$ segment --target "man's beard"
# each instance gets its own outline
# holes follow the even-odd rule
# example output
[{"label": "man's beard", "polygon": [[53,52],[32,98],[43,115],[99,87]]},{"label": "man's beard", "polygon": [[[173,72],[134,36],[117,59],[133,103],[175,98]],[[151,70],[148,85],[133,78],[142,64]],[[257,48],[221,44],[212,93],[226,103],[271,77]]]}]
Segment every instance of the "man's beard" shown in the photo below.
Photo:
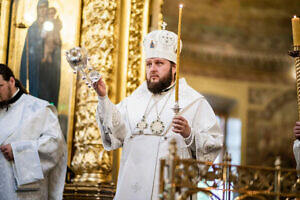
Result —
[{"label": "man's beard", "polygon": [[158,82],[153,83],[150,81],[150,77],[148,80],[147,78],[147,84],[148,90],[152,92],[153,94],[157,94],[161,93],[164,89],[168,88],[171,84],[173,79],[172,74],[172,67],[170,67],[169,74],[168,72],[167,76],[160,78]]},{"label": "man's beard", "polygon": [[8,99],[3,101],[0,101],[0,109],[2,109],[6,108],[7,109],[10,103],[9,102],[9,101],[12,97],[13,96],[11,88],[8,88]]}]

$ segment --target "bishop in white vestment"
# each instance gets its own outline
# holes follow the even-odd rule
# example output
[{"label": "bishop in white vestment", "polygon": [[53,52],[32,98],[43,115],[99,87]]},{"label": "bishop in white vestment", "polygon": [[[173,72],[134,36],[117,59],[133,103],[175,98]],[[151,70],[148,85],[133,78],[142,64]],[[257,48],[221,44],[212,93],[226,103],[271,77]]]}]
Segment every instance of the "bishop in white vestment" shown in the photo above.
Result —
[{"label": "bishop in white vestment", "polygon": [[[0,110],[0,181],[0,200],[60,200],[62,197],[65,179],[67,155],[66,146],[59,124],[54,106],[45,101],[24,93],[23,89],[14,86],[20,84],[19,81],[15,79],[12,73],[8,67],[0,64],[0,101],[2,104]],[[5,95],[7,97],[11,96],[11,98],[5,99]],[[6,106],[2,105],[6,100]]]},{"label": "bishop in white vestment", "polygon": [[178,155],[182,158],[193,158],[204,161],[214,161],[222,147],[223,141],[223,137],[215,115],[209,104],[203,96],[189,86],[184,79],[180,79],[179,90],[179,104],[181,108],[179,113],[176,117],[172,109],[175,104],[174,94],[175,96],[174,81],[176,66],[176,46],[177,34],[165,30],[150,32],[146,37],[144,42],[146,54],[146,72],[147,80],[128,97],[116,106],[108,98],[105,91],[105,84],[101,79],[94,85],[95,89],[99,96],[99,101],[97,109],[97,118],[100,129],[104,148],[107,150],[112,150],[123,147],[117,186],[115,200],[145,200],[158,199],[159,179],[159,164],[160,159],[168,155],[168,151],[169,143],[172,139],[176,139],[178,148]]}]

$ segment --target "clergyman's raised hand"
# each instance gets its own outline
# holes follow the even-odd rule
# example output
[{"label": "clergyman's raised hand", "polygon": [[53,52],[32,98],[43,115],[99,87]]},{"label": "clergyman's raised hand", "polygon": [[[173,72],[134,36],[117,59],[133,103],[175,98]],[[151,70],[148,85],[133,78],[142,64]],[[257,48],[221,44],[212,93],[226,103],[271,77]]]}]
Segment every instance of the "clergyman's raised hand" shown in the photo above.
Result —
[{"label": "clergyman's raised hand", "polygon": [[106,86],[102,78],[101,77],[98,81],[93,83],[93,87],[98,95],[98,96],[102,97],[106,96]]}]

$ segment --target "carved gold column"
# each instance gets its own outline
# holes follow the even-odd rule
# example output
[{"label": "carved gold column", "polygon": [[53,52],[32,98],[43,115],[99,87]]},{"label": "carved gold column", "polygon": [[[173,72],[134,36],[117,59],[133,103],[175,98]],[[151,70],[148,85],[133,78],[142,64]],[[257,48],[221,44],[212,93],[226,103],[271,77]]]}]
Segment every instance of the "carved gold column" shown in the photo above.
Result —
[{"label": "carved gold column", "polygon": [[151,0],[150,4],[150,8],[151,24],[149,24],[150,30],[151,31],[161,29],[161,27],[163,20],[162,8],[164,0]]},{"label": "carved gold column", "polygon": [[142,62],[143,60],[142,42],[144,37],[148,31],[149,1],[151,0],[133,0],[131,1],[130,24],[129,33],[128,56],[127,77],[126,94],[127,96],[133,92],[140,84],[144,80],[145,74],[145,64]]},{"label": "carved gold column", "polygon": [[0,20],[0,58],[0,63],[6,63],[7,53],[8,38],[9,22],[10,10],[11,0],[2,0],[0,6],[0,11],[1,15]]},{"label": "carved gold column", "polygon": [[[96,182],[94,183],[109,182],[112,180],[112,153],[105,151],[101,143],[100,133],[95,118],[95,112],[97,104],[97,97],[95,92],[87,87],[84,82],[78,77],[76,99],[74,137],[73,143],[75,150],[71,165],[76,175],[74,182]],[[87,50],[90,56],[90,64],[101,73],[107,85],[108,90],[108,94],[111,99],[115,99],[115,77],[116,51],[117,38],[116,35],[118,26],[117,19],[117,14],[118,0],[100,1],[84,0],[83,3],[81,32],[81,46],[84,46]]]}]

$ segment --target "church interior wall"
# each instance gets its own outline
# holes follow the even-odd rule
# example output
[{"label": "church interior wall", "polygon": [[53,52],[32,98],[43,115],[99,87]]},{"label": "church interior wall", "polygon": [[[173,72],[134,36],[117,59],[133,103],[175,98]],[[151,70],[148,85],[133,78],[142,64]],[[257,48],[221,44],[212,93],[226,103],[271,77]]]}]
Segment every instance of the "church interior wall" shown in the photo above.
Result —
[{"label": "church interior wall", "polygon": [[[270,136],[271,132],[278,132],[279,128],[283,133],[277,133],[275,139],[275,133],[273,139],[272,143],[282,146],[279,141],[285,140],[289,147],[285,152],[276,152],[287,160],[283,162],[288,166],[292,168],[295,164],[293,159],[292,146],[293,142],[292,129],[297,117],[296,106],[296,94],[295,87],[291,85],[286,85],[279,83],[275,84],[254,82],[244,82],[233,80],[220,79],[208,77],[191,75],[192,74],[183,74],[189,84],[201,93],[223,97],[231,99],[234,103],[227,112],[227,118],[235,118],[240,119],[242,124],[241,133],[241,164],[272,165],[272,161],[274,161],[277,155],[272,155],[272,158],[262,158],[269,152],[270,155],[274,150],[274,144],[269,144]],[[268,107],[283,98],[287,101],[281,100],[282,102],[277,104],[277,107],[272,109]],[[257,158],[256,154],[261,151],[265,151],[260,153],[261,157],[256,160],[253,158]],[[269,160],[265,163],[261,163],[257,160]],[[268,117],[259,115],[265,115],[262,113],[270,113]],[[287,115],[290,117],[284,117],[286,121],[279,117]],[[269,129],[276,126],[277,130]],[[214,108],[214,103],[210,102],[212,105]],[[218,114],[218,109],[214,111]],[[266,133],[266,128],[270,133]]]},{"label": "church interior wall", "polygon": [[[297,117],[297,105],[294,60],[286,54],[292,47],[292,36],[291,17],[299,13],[300,5],[296,0],[289,0],[263,1],[259,0],[243,1],[221,0],[223,1],[210,0],[202,1],[192,0],[184,2],[182,35],[183,45],[183,51],[181,57],[181,75],[186,78],[188,83],[206,96],[217,113],[225,111],[227,118],[236,118],[241,120],[241,164],[267,165],[272,167],[277,155],[283,160],[284,166],[294,168],[295,164],[292,151],[293,141],[293,127]],[[162,11],[165,20],[168,24],[168,29],[177,31],[177,4],[170,0],[165,0]],[[227,105],[231,108],[221,108]],[[232,105],[227,103],[233,101]],[[224,98],[224,102],[219,100]]]}]

